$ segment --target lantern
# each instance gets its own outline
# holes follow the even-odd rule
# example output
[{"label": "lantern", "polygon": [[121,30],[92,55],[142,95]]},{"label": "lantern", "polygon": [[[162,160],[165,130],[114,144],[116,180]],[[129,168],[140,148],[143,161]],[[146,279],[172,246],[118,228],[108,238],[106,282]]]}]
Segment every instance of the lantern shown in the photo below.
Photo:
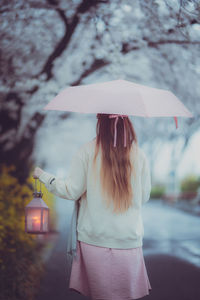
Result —
[{"label": "lantern", "polygon": [[40,184],[40,190],[38,193],[37,189],[37,185],[36,180],[38,179],[35,179],[35,190],[33,193],[34,198],[33,199],[25,208],[25,232],[35,234],[44,234],[49,232],[49,209],[45,202],[44,202],[42,198],[43,194],[41,191],[41,181]]}]

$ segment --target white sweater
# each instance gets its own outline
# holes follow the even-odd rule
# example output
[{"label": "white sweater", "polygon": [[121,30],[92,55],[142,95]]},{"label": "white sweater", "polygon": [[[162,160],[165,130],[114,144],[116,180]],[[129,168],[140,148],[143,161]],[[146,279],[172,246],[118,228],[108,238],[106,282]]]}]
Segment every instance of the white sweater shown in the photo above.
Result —
[{"label": "white sweater", "polygon": [[[99,175],[99,171],[97,173],[97,179],[95,182],[92,170],[92,162],[94,155],[96,138],[81,146],[72,159],[71,165],[66,179],[57,178],[52,174],[43,171],[39,177],[39,180],[44,183],[48,190],[55,195],[65,199],[76,201],[80,198],[80,205],[77,223],[77,228],[78,240],[90,244],[103,247],[127,249],[139,247],[143,245],[143,239],[144,231],[141,213],[142,204],[146,203],[149,200],[151,188],[151,181],[149,165],[147,158],[144,152],[138,145],[137,149],[133,142],[131,157],[133,159],[136,172],[136,179],[132,174],[131,182],[134,195],[133,204],[126,212],[119,215],[112,213],[113,205],[108,209],[102,199]],[[98,169],[100,171],[100,156],[101,152],[99,152],[96,161]]]}]

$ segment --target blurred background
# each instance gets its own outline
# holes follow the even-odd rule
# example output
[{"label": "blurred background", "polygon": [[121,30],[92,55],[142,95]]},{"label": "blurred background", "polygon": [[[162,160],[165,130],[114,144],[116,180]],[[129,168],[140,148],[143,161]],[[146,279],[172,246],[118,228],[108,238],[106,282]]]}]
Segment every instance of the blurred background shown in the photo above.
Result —
[{"label": "blurred background", "polygon": [[153,87],[171,90],[185,105],[194,114],[194,118],[178,118],[178,130],[173,118],[152,118],[130,117],[137,134],[139,144],[144,150],[150,162],[152,181],[151,200],[143,207],[144,233],[144,241],[143,250],[147,269],[152,288],[148,299],[200,299],[199,281],[200,277],[200,103],[200,0],[152,0],[148,1],[140,0],[37,0],[1,0],[0,12],[0,172],[0,248],[1,288],[0,299],[29,299],[87,299],[76,292],[68,291],[69,270],[66,255],[67,238],[74,205],[73,201],[56,198],[42,186],[43,198],[50,209],[50,233],[46,235],[29,234],[24,231],[25,207],[32,199],[34,180],[32,176],[33,169],[37,166],[57,176],[64,178],[67,174],[73,154],[83,144],[96,136],[96,115],[43,110],[44,106],[66,87],[106,81],[121,78]]}]

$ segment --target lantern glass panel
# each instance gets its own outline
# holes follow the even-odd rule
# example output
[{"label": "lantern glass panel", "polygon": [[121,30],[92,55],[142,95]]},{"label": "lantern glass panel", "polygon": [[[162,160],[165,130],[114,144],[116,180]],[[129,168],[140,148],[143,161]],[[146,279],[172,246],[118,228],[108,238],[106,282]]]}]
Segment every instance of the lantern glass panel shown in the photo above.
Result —
[{"label": "lantern glass panel", "polygon": [[48,217],[49,213],[48,209],[43,209],[43,231],[48,231]]},{"label": "lantern glass panel", "polygon": [[41,209],[39,208],[30,208],[29,210],[28,208],[27,215],[27,230],[30,231],[40,231],[41,221]]}]

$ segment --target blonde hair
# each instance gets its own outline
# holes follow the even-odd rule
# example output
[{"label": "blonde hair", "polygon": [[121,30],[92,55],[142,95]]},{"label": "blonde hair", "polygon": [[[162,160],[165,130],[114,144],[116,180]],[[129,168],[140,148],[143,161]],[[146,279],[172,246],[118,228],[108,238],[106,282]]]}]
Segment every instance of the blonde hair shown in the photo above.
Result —
[{"label": "blonde hair", "polygon": [[[101,150],[101,159],[100,178],[103,196],[106,201],[107,207],[114,203],[114,213],[122,213],[128,210],[128,208],[132,205],[133,193],[131,182],[131,176],[133,172],[135,177],[135,170],[132,158],[133,155],[131,150],[133,149],[132,144],[134,141],[137,150],[137,138],[132,123],[128,117],[120,118],[118,119],[117,128],[117,140],[116,147],[113,147],[114,135],[114,126],[115,118],[109,118],[109,114],[97,114],[98,120],[96,126],[96,140],[95,153],[93,163],[93,168],[95,168],[96,160],[99,149]],[[124,124],[125,126],[127,141],[127,146],[124,148]]]}]

